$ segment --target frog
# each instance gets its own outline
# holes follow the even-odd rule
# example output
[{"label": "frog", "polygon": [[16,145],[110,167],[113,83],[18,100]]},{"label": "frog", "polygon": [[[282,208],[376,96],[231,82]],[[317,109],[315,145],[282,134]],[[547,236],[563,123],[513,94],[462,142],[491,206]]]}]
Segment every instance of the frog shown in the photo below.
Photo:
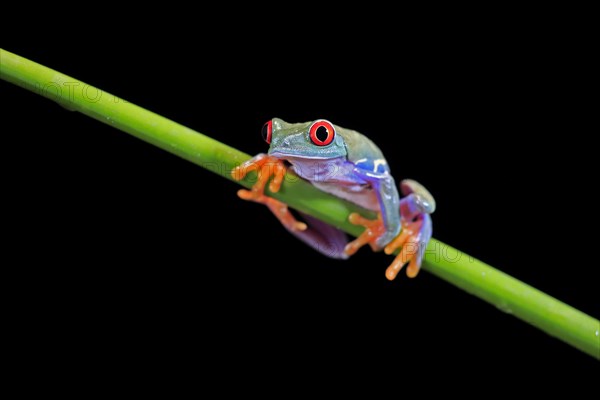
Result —
[{"label": "frog", "polygon": [[[257,179],[250,190],[240,189],[237,193],[241,199],[263,204],[274,214],[286,230],[314,249],[331,258],[346,259],[354,254],[363,246],[369,245],[373,251],[383,251],[389,255],[399,251],[385,272],[386,279],[393,280],[406,265],[406,275],[411,278],[416,277],[420,270],[427,245],[432,235],[432,214],[436,207],[435,199],[423,185],[413,179],[404,179],[397,185],[382,151],[372,140],[357,131],[336,125],[325,119],[320,119],[298,123],[289,123],[279,118],[273,118],[263,125],[261,131],[262,137],[269,146],[267,153],[260,153],[232,169],[231,173],[234,180],[241,180],[251,171],[258,171]],[[265,194],[266,186],[273,194],[279,190],[289,169],[294,175],[309,182],[318,189],[377,213],[377,219],[369,219],[357,213],[351,213],[348,218],[350,223],[364,227],[363,232],[352,241],[341,230],[309,215],[296,211],[292,213],[287,204]]]}]

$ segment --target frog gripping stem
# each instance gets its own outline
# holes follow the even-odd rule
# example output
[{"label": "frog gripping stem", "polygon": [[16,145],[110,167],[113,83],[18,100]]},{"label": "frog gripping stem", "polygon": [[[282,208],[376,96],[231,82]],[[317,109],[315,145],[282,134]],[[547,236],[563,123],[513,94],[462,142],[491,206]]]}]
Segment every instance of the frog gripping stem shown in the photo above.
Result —
[{"label": "frog gripping stem", "polygon": [[231,174],[234,180],[238,181],[244,178],[250,171],[257,171],[258,175],[258,180],[253,186],[251,191],[257,194],[264,194],[264,189],[268,180],[273,177],[268,189],[273,192],[278,192],[282,183],[286,172],[286,168],[282,161],[277,158],[261,153],[240,165],[232,170]]},{"label": "frog gripping stem", "polygon": [[[385,254],[391,254],[398,250],[400,251],[386,271],[386,277],[390,280],[394,280],[403,267],[408,264],[406,271],[407,276],[411,278],[416,277],[420,269],[425,249],[432,235],[432,224],[430,215],[435,209],[435,201],[426,189],[416,181],[404,180],[401,184],[401,190],[405,197],[401,199],[399,209],[402,228],[400,233],[384,247]],[[369,220],[353,212],[349,217],[349,221],[353,224],[365,227],[365,231],[356,239],[346,246],[345,251],[348,255],[352,255],[362,246],[369,244],[374,251],[380,250],[375,243],[380,236],[385,232],[384,224],[380,212],[376,220]]]},{"label": "frog gripping stem", "polygon": [[400,187],[401,191],[404,196],[400,201],[400,213],[402,229],[399,235],[384,247],[385,254],[391,254],[400,248],[400,251],[386,271],[386,277],[390,280],[394,279],[404,266],[408,264],[406,273],[409,278],[415,278],[420,270],[426,247],[432,235],[432,223],[430,214],[435,211],[435,201],[432,195],[420,184],[413,180],[406,179],[401,182]]},{"label": "frog gripping stem", "polygon": [[[415,277],[420,269],[425,249],[431,236],[431,219],[429,215],[435,210],[435,200],[423,186],[412,180],[404,180],[397,186],[380,149],[366,137],[355,131],[342,128],[322,119],[301,123],[290,124],[278,118],[274,118],[263,125],[261,134],[270,147],[267,154],[261,153],[233,169],[231,173],[234,180],[243,180],[251,170],[257,173],[256,181],[249,190],[244,189],[237,191],[240,198],[266,205],[288,231],[316,250],[332,258],[346,259],[367,244],[375,251],[385,250],[386,254],[398,254],[385,273],[388,279],[393,280],[404,266],[408,265],[406,272],[409,277]],[[355,213],[349,216],[349,223],[365,227],[365,231],[349,244],[346,235],[335,227],[324,224],[306,214],[300,213],[299,222],[286,204],[265,194],[267,184],[271,193],[278,193],[286,173],[286,165],[290,165],[292,171],[318,188],[348,200],[378,213],[377,220],[369,220]],[[400,191],[405,197],[400,199]]]},{"label": "frog gripping stem", "polygon": [[285,228],[292,232],[306,230],[306,224],[296,220],[289,210],[286,204],[264,194],[265,187],[270,178],[273,178],[269,185],[269,191],[277,193],[279,190],[286,172],[285,166],[281,160],[264,154],[260,154],[243,163],[232,170],[231,175],[236,180],[242,180],[250,171],[257,171],[258,175],[257,181],[250,190],[240,189],[237,193],[240,198],[244,200],[251,201],[266,205],[277,218]]}]

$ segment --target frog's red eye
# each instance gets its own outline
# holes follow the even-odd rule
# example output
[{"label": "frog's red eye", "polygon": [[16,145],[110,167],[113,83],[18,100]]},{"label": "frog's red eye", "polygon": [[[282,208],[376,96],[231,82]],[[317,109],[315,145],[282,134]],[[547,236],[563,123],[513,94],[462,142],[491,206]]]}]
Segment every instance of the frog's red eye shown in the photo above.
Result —
[{"label": "frog's red eye", "polygon": [[269,144],[270,144],[272,136],[272,120],[270,120],[264,124],[262,128],[262,136],[265,141]]},{"label": "frog's red eye", "polygon": [[318,120],[310,127],[309,134],[311,140],[315,145],[322,146],[326,146],[332,143],[335,136],[335,130],[332,124],[325,120]]}]

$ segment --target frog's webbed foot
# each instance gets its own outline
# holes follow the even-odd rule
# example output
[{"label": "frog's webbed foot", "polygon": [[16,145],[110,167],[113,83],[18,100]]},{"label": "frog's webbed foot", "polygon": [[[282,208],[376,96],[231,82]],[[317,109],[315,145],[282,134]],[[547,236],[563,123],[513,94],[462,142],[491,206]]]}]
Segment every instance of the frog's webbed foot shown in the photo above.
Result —
[{"label": "frog's webbed foot", "polygon": [[388,243],[384,250],[386,254],[391,254],[400,248],[400,251],[392,263],[386,271],[386,276],[389,280],[393,280],[404,266],[408,264],[406,272],[407,276],[411,278],[415,277],[419,272],[423,258],[425,249],[432,235],[432,222],[429,214],[435,211],[435,201],[429,192],[421,185],[417,182],[412,180],[405,180],[401,182],[401,190],[405,197],[400,200],[400,212],[402,228],[401,232],[395,239]]},{"label": "frog's webbed foot", "polygon": [[376,220],[369,220],[353,212],[348,218],[351,223],[365,227],[365,231],[353,241],[347,244],[345,250],[346,254],[351,255],[364,245],[368,243],[375,252],[380,249],[379,243],[385,243],[384,252],[390,255],[400,248],[400,251],[386,271],[386,276],[389,280],[393,280],[404,266],[408,264],[406,272],[409,277],[415,277],[419,272],[425,249],[431,237],[432,231],[432,223],[429,215],[435,210],[435,202],[433,198],[425,188],[414,180],[404,180],[401,184],[401,190],[405,197],[400,200],[400,217],[402,229],[397,236],[389,238],[386,231],[380,213]]},{"label": "frog's webbed foot", "polygon": [[286,171],[286,167],[280,159],[264,154],[258,154],[258,155],[240,165],[232,170],[231,175],[236,180],[242,180],[250,171],[257,171],[258,177],[256,182],[250,190],[240,189],[237,193],[240,198],[248,201],[252,201],[266,205],[271,211],[286,228],[291,231],[302,231],[306,229],[306,224],[296,220],[289,210],[286,204],[264,194],[265,187],[270,178],[273,178],[269,185],[270,192],[278,192],[283,181]]},{"label": "frog's webbed foot", "polygon": [[242,189],[240,192],[249,192],[244,199],[250,200],[249,196],[258,197],[264,194],[265,185],[272,176],[273,178],[268,188],[273,192],[278,192],[282,183],[286,171],[286,167],[280,159],[261,153],[247,161],[234,168],[231,172],[233,179],[240,181],[251,171],[257,171],[257,180],[250,191]]},{"label": "frog's webbed foot", "polygon": [[353,255],[362,247],[368,243],[374,252],[380,250],[380,248],[377,244],[381,236],[385,234],[385,227],[382,220],[381,214],[379,212],[376,220],[370,220],[357,213],[351,213],[348,220],[353,224],[362,226],[366,229],[356,239],[348,243],[345,248],[345,253],[349,256]]},{"label": "frog's webbed foot", "polygon": [[406,271],[407,276],[411,278],[416,277],[420,269],[424,254],[425,249],[431,236],[431,217],[427,214],[420,214],[416,219],[410,220],[402,219],[402,232],[383,249],[386,254],[391,254],[400,248],[400,251],[386,271],[386,276],[389,280],[393,280],[398,274],[404,266],[408,264]]}]

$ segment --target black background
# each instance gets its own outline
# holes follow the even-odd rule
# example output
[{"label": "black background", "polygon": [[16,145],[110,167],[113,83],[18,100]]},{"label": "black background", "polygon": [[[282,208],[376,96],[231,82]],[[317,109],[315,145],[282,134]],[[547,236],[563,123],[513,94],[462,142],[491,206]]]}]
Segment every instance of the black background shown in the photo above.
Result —
[{"label": "black background", "polygon": [[[598,368],[594,359],[424,271],[413,281],[402,275],[391,283],[383,275],[390,258],[364,249],[347,262],[332,261],[310,250],[283,230],[265,208],[237,199],[237,185],[117,130],[5,82],[0,82],[3,133],[7,140],[4,196],[12,205],[6,211],[18,220],[11,238],[32,283],[49,288],[48,300],[57,299],[86,326],[91,316],[104,322],[94,326],[109,337],[117,330],[131,339],[186,347],[202,336],[203,346],[232,350],[251,367],[253,358],[283,365],[308,356],[315,364],[364,368],[377,367],[381,359],[397,364],[381,377],[476,366],[483,371],[494,365],[511,365],[509,375],[521,376],[533,368],[557,375]],[[219,44],[205,32],[190,44],[164,43],[141,34],[134,39],[108,40],[77,46],[42,39],[34,45],[5,44],[4,48],[128,100],[250,154],[266,151],[259,132],[263,123],[274,116],[292,122],[323,118],[366,134],[383,149],[396,179],[413,178],[423,183],[435,196],[439,207],[433,217],[435,237],[595,317],[599,317],[597,269],[591,238],[584,231],[596,209],[589,191],[594,163],[581,121],[590,110],[580,99],[582,61],[577,52],[550,40],[490,36],[479,42],[470,35],[440,35],[430,41],[416,34],[380,48],[359,37],[348,39],[345,47],[323,42],[289,44],[283,47],[241,35]]]}]

